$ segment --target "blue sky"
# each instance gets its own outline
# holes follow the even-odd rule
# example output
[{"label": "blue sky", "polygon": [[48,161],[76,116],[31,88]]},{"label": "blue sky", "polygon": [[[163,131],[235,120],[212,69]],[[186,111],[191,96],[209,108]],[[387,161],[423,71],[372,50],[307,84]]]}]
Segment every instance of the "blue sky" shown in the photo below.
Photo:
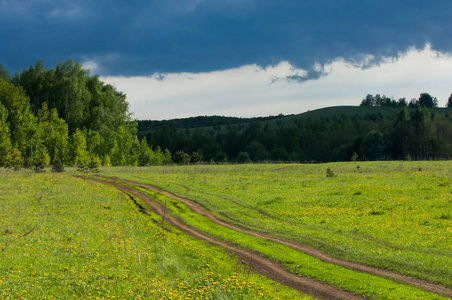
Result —
[{"label": "blue sky", "polygon": [[257,0],[192,0],[130,1],[0,0],[0,61],[11,73],[28,67],[41,58],[50,69],[59,62],[69,59],[79,62],[127,94],[132,110],[138,119],[163,119],[212,114],[222,115],[249,116],[295,113],[331,105],[357,105],[367,93],[412,98],[426,91],[437,97],[443,107],[452,91],[451,79],[452,25],[452,0],[421,1],[381,0],[309,0],[305,1]]}]

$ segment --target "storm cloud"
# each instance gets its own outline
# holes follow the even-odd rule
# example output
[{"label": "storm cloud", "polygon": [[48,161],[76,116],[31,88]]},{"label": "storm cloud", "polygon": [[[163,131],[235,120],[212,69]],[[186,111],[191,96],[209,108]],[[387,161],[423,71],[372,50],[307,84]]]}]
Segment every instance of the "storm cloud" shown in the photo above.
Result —
[{"label": "storm cloud", "polygon": [[293,75],[286,80],[302,82],[306,80],[320,78],[328,73],[321,67],[330,64],[339,57],[349,63],[365,68],[377,65],[389,57],[396,58],[403,55],[411,47],[422,50],[428,43],[434,50],[450,54],[452,47],[452,2],[447,0],[427,1],[348,0],[344,1],[330,0],[286,1],[264,0],[177,0],[155,1],[132,0],[128,1],[0,0],[0,62],[11,72],[33,65],[37,59],[43,59],[47,67],[54,67],[58,62],[70,59],[90,65],[95,73],[112,76],[135,76],[187,72],[195,73],[229,69],[247,65],[255,65],[263,67],[274,66],[286,61],[296,68],[306,70],[307,74]]}]

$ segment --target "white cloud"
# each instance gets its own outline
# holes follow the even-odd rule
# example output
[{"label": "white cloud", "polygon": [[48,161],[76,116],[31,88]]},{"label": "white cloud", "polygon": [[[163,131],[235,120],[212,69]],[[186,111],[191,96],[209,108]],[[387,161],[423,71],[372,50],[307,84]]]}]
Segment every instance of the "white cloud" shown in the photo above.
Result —
[{"label": "white cloud", "polygon": [[389,58],[377,65],[363,69],[339,58],[330,64],[316,67],[328,71],[328,75],[319,79],[297,83],[273,79],[294,76],[307,76],[307,71],[292,67],[288,62],[283,62],[276,66],[261,68],[255,65],[249,65],[234,69],[205,73],[184,73],[154,74],[148,77],[102,77],[103,81],[114,84],[118,89],[126,93],[132,111],[137,119],[152,119],[156,120],[205,115],[220,115],[244,117],[284,114],[296,114],[323,107],[339,105],[358,105],[366,94],[380,94],[396,98],[405,97],[409,100],[423,92],[427,92],[438,98],[440,106],[444,106],[452,90],[450,83],[452,76],[452,57],[433,51],[428,45],[422,50],[410,49],[397,59]]},{"label": "white cloud", "polygon": [[89,70],[91,74],[95,74],[100,72],[101,70],[98,64],[93,60],[86,60],[86,61],[82,63],[82,68],[86,70]]}]

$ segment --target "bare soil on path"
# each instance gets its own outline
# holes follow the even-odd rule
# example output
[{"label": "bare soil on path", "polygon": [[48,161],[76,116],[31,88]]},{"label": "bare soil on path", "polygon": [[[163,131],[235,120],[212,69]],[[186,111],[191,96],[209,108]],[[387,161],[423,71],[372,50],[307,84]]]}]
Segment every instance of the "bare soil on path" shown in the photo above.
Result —
[{"label": "bare soil on path", "polygon": [[[323,253],[315,249],[299,243],[270,236],[243,228],[224,221],[200,208],[195,201],[181,197],[153,186],[110,177],[96,176],[97,177],[124,183],[128,185],[139,186],[165,195],[170,198],[177,200],[185,204],[194,212],[202,215],[217,224],[236,231],[252,236],[261,238],[287,246],[319,259],[325,262],[344,267],[353,270],[367,273],[387,278],[431,292],[440,295],[451,298],[452,300],[452,289],[420,279],[403,275],[387,270],[338,259]],[[165,218],[167,222],[171,224],[175,227],[191,235],[220,246],[239,255],[250,267],[253,270],[283,284],[317,298],[324,299],[364,299],[363,297],[331,286],[313,279],[301,277],[288,272],[283,266],[254,252],[242,249],[236,246],[216,240],[200,233],[183,223],[179,219],[167,215]],[[153,210],[158,214],[162,216],[164,212],[159,204],[144,194],[132,188],[117,183],[90,178],[82,177],[84,178],[110,185],[134,195],[150,205]]]}]

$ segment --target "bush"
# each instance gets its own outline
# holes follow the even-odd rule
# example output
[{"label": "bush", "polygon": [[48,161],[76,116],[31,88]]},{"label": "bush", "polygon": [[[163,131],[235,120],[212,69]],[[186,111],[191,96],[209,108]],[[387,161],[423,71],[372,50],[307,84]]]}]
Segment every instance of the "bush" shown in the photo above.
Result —
[{"label": "bush", "polygon": [[87,164],[80,163],[78,166],[78,167],[77,171],[80,172],[84,173],[88,173],[88,171],[89,169]]},{"label": "bush", "polygon": [[108,155],[106,155],[104,159],[103,166],[112,166],[110,156]]},{"label": "bush", "polygon": [[150,164],[151,157],[149,152],[144,152],[144,151],[140,153],[139,152],[138,159],[138,166],[146,166]]},{"label": "bush", "polygon": [[40,158],[35,158],[33,161],[33,171],[37,173],[45,172],[44,167],[45,167],[45,163],[44,159]]},{"label": "bush", "polygon": [[18,148],[17,143],[16,144],[13,148],[9,156],[8,162],[9,160],[9,166],[15,168],[13,169],[17,171],[19,170],[23,167],[24,161],[22,157],[22,154]]},{"label": "bush", "polygon": [[183,151],[177,151],[174,155],[173,160],[175,163],[181,165],[185,165],[189,163],[190,161],[190,157],[188,154]]},{"label": "bush", "polygon": [[64,172],[64,165],[62,161],[57,157],[55,158],[54,159],[52,165],[52,171],[55,172],[59,173]]},{"label": "bush", "polygon": [[250,163],[252,162],[248,153],[249,152],[242,152],[242,151],[238,153],[237,162],[240,163]]},{"label": "bush", "polygon": [[101,163],[98,157],[94,155],[92,155],[90,161],[88,165],[88,171],[96,173],[100,172],[99,167],[99,166]]},{"label": "bush", "polygon": [[213,157],[214,162],[219,163],[227,163],[228,161],[228,155],[224,152],[219,152],[221,153],[217,153],[214,158]]},{"label": "bush", "polygon": [[197,152],[193,152],[190,157],[190,163],[193,164],[199,163],[202,159],[202,155],[201,155]]},{"label": "bush", "polygon": [[326,177],[335,177],[337,176],[332,169],[328,167],[326,171]]}]

